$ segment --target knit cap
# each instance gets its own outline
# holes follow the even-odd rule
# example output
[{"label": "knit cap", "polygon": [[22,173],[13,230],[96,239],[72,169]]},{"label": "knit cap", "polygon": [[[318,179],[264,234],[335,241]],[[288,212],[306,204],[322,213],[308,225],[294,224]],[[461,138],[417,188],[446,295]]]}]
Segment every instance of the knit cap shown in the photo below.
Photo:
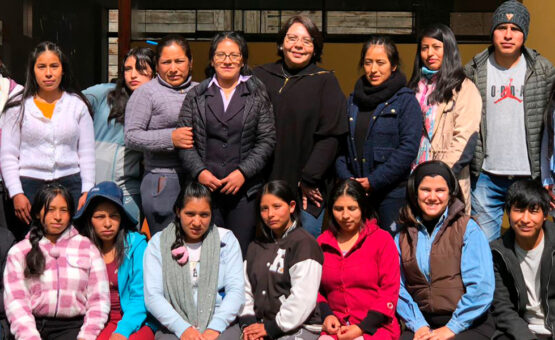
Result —
[{"label": "knit cap", "polygon": [[490,35],[493,35],[494,29],[499,25],[505,23],[510,23],[514,24],[519,27],[522,31],[524,36],[524,40],[526,40],[529,31],[530,15],[526,7],[521,3],[515,0],[510,0],[502,3],[495,11],[492,18],[492,23]]}]

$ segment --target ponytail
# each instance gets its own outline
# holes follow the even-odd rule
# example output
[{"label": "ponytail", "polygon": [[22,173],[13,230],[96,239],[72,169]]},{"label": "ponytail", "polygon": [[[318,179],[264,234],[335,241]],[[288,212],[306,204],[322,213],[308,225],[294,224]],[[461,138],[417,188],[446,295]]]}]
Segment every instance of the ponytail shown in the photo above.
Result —
[{"label": "ponytail", "polygon": [[39,242],[44,235],[44,230],[42,225],[33,223],[30,230],[29,238],[32,248],[27,254],[25,259],[26,263],[26,267],[24,271],[24,276],[27,278],[40,276],[43,273],[45,265],[45,258],[39,246]]}]

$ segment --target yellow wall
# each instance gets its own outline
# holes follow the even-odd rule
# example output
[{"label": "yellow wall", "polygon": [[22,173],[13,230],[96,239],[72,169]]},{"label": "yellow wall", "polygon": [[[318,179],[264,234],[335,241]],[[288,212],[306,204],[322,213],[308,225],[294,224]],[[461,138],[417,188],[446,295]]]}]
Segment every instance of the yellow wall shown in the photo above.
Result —
[{"label": "yellow wall", "polygon": [[[321,66],[325,68],[334,70],[343,91],[346,95],[351,92],[356,80],[361,74],[358,68],[358,63],[360,55],[361,43],[327,43],[324,47],[323,61]],[[267,42],[254,42],[249,44],[249,65],[253,67],[270,62],[274,61],[278,58],[276,54],[276,44]],[[193,66],[194,79],[197,81],[204,79],[204,70],[207,65],[209,43],[204,41],[192,41],[191,46],[194,61]],[[416,44],[399,44],[398,47],[401,59],[401,69],[409,79],[411,74]],[[464,64],[470,60],[475,54],[484,49],[487,45],[476,44],[460,45],[461,56]]]},{"label": "yellow wall", "polygon": [[[555,40],[552,35],[555,30],[555,21],[552,16],[555,11],[555,0],[524,0],[524,4],[528,7],[531,14],[531,22],[530,31],[526,45],[537,50],[551,61],[555,63]],[[323,62],[321,66],[325,68],[334,70],[342,89],[345,94],[350,93],[356,80],[361,74],[357,66],[362,43],[326,43],[324,47]],[[277,60],[276,44],[268,42],[254,42],[249,44],[250,59],[249,63],[252,67]],[[209,43],[205,41],[192,41],[191,45],[194,61],[193,71],[195,80],[199,81],[204,79],[204,70],[207,64],[207,60]],[[410,78],[415,50],[415,44],[398,44],[401,60],[401,69],[409,79]],[[487,44],[461,44],[459,47],[464,65],[476,54],[488,46]]]},{"label": "yellow wall", "polygon": [[555,1],[551,0],[524,0],[523,3],[528,9],[531,15],[530,30],[526,45],[527,46],[536,50],[553,63],[555,62],[555,41],[553,34],[555,31],[555,20],[553,16],[555,13]]}]

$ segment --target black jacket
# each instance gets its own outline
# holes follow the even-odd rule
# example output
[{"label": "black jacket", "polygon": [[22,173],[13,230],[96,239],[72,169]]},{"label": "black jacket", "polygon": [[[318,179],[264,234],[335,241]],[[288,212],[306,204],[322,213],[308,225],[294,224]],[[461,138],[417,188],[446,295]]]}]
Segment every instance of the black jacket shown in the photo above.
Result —
[{"label": "black jacket", "polygon": [[[243,115],[243,129],[241,135],[241,157],[238,168],[244,176],[246,180],[244,187],[248,189],[247,195],[254,193],[261,182],[261,173],[272,154],[275,144],[275,129],[272,105],[266,93],[265,86],[253,75],[246,83],[247,87],[246,100]],[[204,161],[206,152],[206,92],[211,79],[208,78],[191,90],[186,96],[179,116],[178,127],[193,127],[194,145],[192,149],[179,149],[179,155],[183,166],[193,178],[197,178],[200,172],[206,168]]]},{"label": "black jacket", "polygon": [[265,84],[274,108],[276,123],[277,143],[270,172],[270,179],[282,179],[288,182],[292,188],[297,188],[299,181],[314,187],[319,187],[322,191],[327,183],[333,179],[333,164],[336,157],[339,144],[339,138],[348,131],[345,111],[346,107],[345,97],[333,72],[322,69],[315,64],[310,64],[298,73],[292,76],[285,76],[282,61],[256,67],[253,72]]},{"label": "black jacket", "polygon": [[[524,318],[527,301],[527,293],[524,278],[514,250],[515,238],[515,232],[510,228],[503,237],[494,241],[490,244],[492,251],[494,266],[496,286],[491,310],[496,322],[497,334],[500,332],[505,333],[519,340],[538,339],[529,329],[528,324]],[[541,272],[540,278],[542,307],[546,317],[546,328],[553,332],[555,324],[555,238],[555,224],[546,220],[544,227],[544,248],[540,264]]]}]

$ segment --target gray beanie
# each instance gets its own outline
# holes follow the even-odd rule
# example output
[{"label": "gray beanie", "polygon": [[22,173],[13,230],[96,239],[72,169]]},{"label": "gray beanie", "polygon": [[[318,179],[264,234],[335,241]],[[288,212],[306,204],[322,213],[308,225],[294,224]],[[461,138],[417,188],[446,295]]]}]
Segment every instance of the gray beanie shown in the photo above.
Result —
[{"label": "gray beanie", "polygon": [[524,40],[526,40],[528,33],[529,29],[530,17],[529,13],[526,7],[521,3],[515,0],[510,0],[502,3],[495,11],[492,18],[492,23],[490,35],[493,35],[494,29],[499,25],[505,23],[510,23],[514,24],[519,27],[522,31],[524,36]]}]

